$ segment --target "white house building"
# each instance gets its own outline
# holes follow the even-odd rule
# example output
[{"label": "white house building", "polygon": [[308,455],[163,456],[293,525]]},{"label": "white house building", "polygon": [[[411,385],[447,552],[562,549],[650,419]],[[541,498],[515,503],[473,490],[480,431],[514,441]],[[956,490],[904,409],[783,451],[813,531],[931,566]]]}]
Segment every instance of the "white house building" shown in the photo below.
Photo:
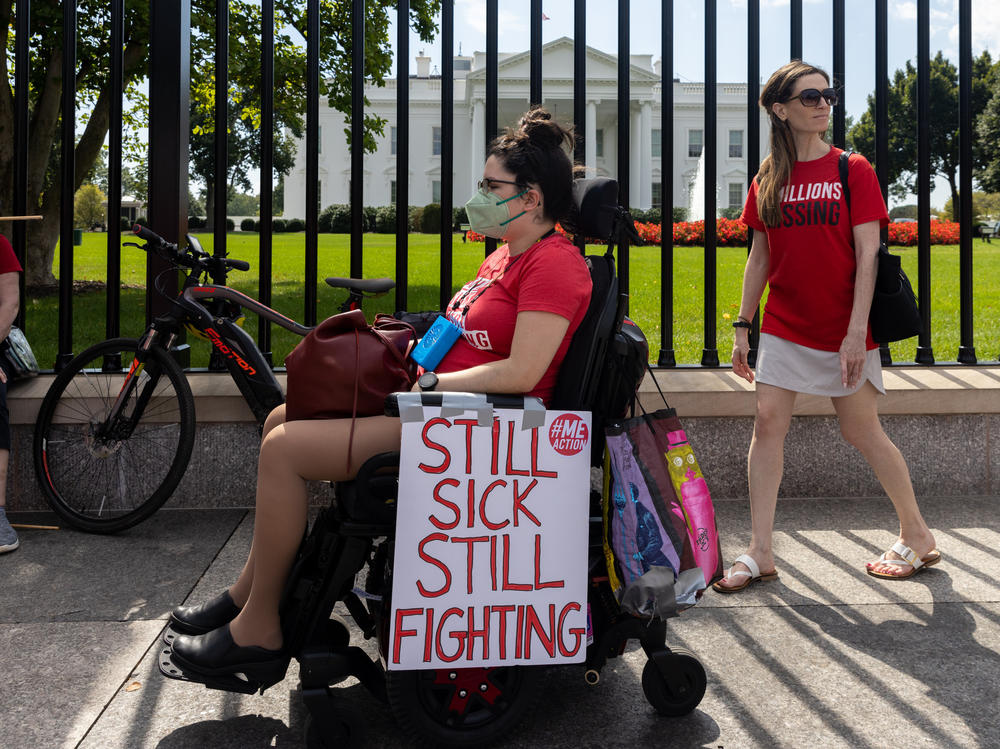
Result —
[{"label": "white house building", "polygon": [[[661,66],[648,55],[631,55],[630,180],[629,196],[633,207],[646,209],[661,202]],[[439,201],[441,196],[441,79],[431,68],[431,59],[422,54],[416,57],[417,75],[409,77],[409,203],[416,206]],[[485,141],[485,52],[454,57],[454,205],[463,205],[481,176]],[[617,175],[617,57],[588,47],[585,134],[585,164],[591,174]],[[717,208],[742,205],[749,179],[746,158],[747,126],[746,83],[719,83],[717,94]],[[704,140],[704,84],[674,81],[673,86],[673,204],[688,207]],[[393,205],[396,192],[396,79],[387,79],[385,87],[366,87],[370,110],[388,121],[375,153],[365,155],[363,193],[365,206]],[[349,203],[350,155],[344,134],[345,117],[329,106],[320,111],[319,206]],[[564,123],[573,121],[573,41],[566,36],[543,45],[543,105]],[[499,55],[498,123],[501,128],[514,123],[529,105],[529,52]],[[301,141],[295,165],[285,180],[284,216],[301,218],[305,213],[305,141]],[[767,119],[761,115],[761,154],[766,153]]]}]

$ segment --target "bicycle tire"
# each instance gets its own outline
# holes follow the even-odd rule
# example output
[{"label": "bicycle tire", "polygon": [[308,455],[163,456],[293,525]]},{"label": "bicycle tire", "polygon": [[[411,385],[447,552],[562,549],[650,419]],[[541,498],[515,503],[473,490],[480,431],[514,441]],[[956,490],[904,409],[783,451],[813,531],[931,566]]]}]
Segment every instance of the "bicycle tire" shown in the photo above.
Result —
[{"label": "bicycle tire", "polygon": [[[139,342],[134,339],[116,338],[94,345],[75,357],[56,377],[41,404],[35,426],[33,452],[36,475],[45,498],[59,517],[72,527],[89,533],[114,533],[133,526],[149,517],[169,498],[182,477],[190,459],[195,437],[195,407],[190,387],[180,366],[163,349],[150,348],[146,364],[133,379],[137,381],[122,412],[133,420],[131,427],[120,420],[112,438],[98,432],[110,428],[105,418],[127,381]],[[121,357],[121,369],[110,372],[103,370],[106,355]],[[149,396],[137,414],[138,392]]]}]

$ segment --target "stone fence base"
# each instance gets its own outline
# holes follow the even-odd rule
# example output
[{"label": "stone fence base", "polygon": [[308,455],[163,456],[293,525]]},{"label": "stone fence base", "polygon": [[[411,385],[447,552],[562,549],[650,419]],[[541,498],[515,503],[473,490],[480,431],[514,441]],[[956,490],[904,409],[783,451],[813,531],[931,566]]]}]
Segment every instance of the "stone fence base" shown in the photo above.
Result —
[{"label": "stone fence base", "polygon": [[[1000,365],[973,367],[899,367],[884,370],[887,394],[878,401],[883,426],[907,460],[917,496],[1000,496]],[[189,376],[196,398],[198,421],[195,446],[190,467],[167,507],[249,507],[253,505],[259,437],[252,418],[230,378],[224,374],[193,373]],[[677,409],[715,499],[746,498],[746,455],[753,428],[754,388],[724,370],[657,370],[656,377],[672,406]],[[884,493],[864,459],[842,439],[829,399],[800,395],[785,447],[785,468],[780,494],[784,497],[876,497]],[[6,503],[11,511],[48,509],[35,480],[31,454],[33,422],[51,377],[45,376],[14,386],[8,395],[14,436]],[[663,406],[648,376],[639,393],[647,410]],[[328,490],[317,486],[316,499],[322,502]]]}]

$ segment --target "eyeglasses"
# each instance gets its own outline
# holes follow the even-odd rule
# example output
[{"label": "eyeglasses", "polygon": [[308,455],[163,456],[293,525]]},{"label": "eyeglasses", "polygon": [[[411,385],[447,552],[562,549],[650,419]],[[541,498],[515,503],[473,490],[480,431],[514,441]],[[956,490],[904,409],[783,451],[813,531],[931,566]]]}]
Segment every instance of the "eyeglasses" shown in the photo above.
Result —
[{"label": "eyeglasses", "polygon": [[823,98],[829,106],[837,106],[839,99],[837,91],[833,88],[827,88],[821,91],[814,88],[810,88],[802,91],[797,95],[791,96],[784,100],[787,102],[797,98],[804,107],[817,107]]},{"label": "eyeglasses", "polygon": [[508,184],[520,187],[524,187],[520,182],[489,178],[482,178],[477,184],[478,189],[482,191],[483,190],[490,191],[493,184]]}]

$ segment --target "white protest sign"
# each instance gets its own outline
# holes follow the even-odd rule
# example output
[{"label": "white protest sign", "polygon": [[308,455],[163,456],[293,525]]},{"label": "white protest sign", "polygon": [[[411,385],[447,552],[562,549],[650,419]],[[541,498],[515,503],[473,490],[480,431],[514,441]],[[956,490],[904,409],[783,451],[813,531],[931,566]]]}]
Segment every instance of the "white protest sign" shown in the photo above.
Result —
[{"label": "white protest sign", "polygon": [[541,414],[499,408],[479,427],[475,410],[454,416],[455,410],[424,407],[422,420],[403,420],[393,577],[388,668],[395,670],[582,662],[585,658],[587,629],[587,577],[591,415],[587,412],[546,411],[544,425],[523,429],[522,420],[541,419]]}]

